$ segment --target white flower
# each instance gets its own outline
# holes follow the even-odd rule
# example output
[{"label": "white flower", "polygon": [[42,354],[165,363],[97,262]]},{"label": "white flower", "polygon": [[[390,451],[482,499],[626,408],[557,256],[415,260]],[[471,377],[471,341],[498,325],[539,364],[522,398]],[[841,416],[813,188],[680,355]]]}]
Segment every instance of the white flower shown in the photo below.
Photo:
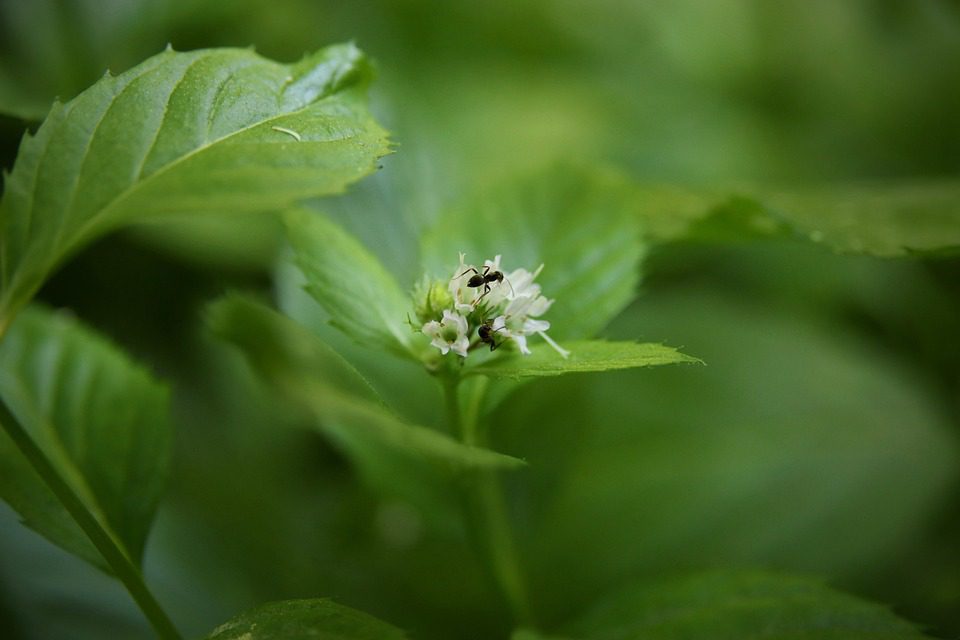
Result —
[{"label": "white flower", "polygon": [[467,319],[458,313],[444,309],[442,321],[429,321],[423,325],[421,331],[431,339],[431,344],[439,349],[444,356],[451,350],[462,357],[466,357],[469,344]]},{"label": "white flower", "polygon": [[544,268],[542,264],[532,273],[522,268],[517,269],[510,273],[505,275],[510,284],[511,292],[510,298],[525,297],[535,297],[540,295],[541,290],[540,285],[533,282]]},{"label": "white flower", "polygon": [[[426,322],[421,330],[444,355],[452,351],[465,358],[471,346],[468,337],[493,315],[494,319],[489,326],[497,340],[513,340],[521,353],[526,355],[532,353],[527,345],[527,336],[537,334],[565,358],[570,354],[546,335],[551,323],[538,318],[548,311],[554,301],[541,295],[541,287],[535,281],[543,269],[542,264],[533,272],[520,268],[508,273],[501,272],[501,256],[497,255],[493,260],[485,260],[480,268],[466,262],[466,254],[460,253],[458,266],[447,286],[451,308],[443,310],[443,320]],[[473,287],[469,286],[470,280],[484,280],[476,276],[502,275],[502,280],[492,279]],[[479,335],[474,347],[480,343]]]},{"label": "white flower", "polygon": [[455,310],[464,314],[469,314],[474,308],[474,301],[480,294],[482,288],[472,288],[467,286],[470,276],[480,273],[473,264],[465,264],[465,253],[459,253],[459,265],[454,275],[449,284],[449,290],[452,297],[453,297]]},{"label": "white flower", "polygon": [[[536,297],[526,296],[515,298],[508,303],[504,317],[504,325],[510,324],[502,334],[506,337],[512,338],[516,342],[519,349],[525,356],[531,353],[526,343],[526,336],[535,333],[539,335],[564,358],[568,357],[570,352],[562,348],[545,333],[550,327],[550,323],[545,320],[534,319],[546,312],[553,303],[553,299],[547,299],[537,293]],[[525,290],[530,291],[532,286]]]}]

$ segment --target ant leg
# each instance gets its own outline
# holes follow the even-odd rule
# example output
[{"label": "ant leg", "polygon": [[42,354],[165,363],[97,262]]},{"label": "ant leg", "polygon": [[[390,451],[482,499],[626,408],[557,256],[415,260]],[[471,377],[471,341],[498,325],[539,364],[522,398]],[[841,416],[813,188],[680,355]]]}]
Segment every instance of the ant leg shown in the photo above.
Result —
[{"label": "ant leg", "polygon": [[[490,351],[493,351],[504,343],[502,339],[500,343],[495,343],[491,334],[491,346]],[[495,333],[506,329],[506,326],[497,329],[493,329],[491,333]]]},{"label": "ant leg", "polygon": [[478,303],[482,300],[482,298],[488,294],[491,290],[489,283],[484,283],[484,290],[482,294],[473,301],[473,306],[476,307]]},{"label": "ant leg", "polygon": [[468,273],[473,272],[474,274],[481,275],[475,268],[471,267],[455,277],[451,280],[455,280],[462,277]]}]

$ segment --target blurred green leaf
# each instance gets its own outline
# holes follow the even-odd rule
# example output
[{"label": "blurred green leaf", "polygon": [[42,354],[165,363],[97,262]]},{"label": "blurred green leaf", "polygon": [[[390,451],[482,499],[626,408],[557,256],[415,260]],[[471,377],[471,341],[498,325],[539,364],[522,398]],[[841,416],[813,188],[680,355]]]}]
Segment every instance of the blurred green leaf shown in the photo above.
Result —
[{"label": "blurred green leaf", "polygon": [[960,182],[948,180],[867,186],[854,186],[771,194],[766,204],[802,234],[816,242],[822,242],[842,253],[860,253],[884,257],[897,257],[911,254],[960,249]]},{"label": "blurred green leaf", "polygon": [[652,241],[690,240],[714,242],[725,242],[764,237],[794,237],[821,243],[838,252],[886,257],[898,257],[919,253],[955,252],[960,249],[960,183],[948,180],[867,186],[847,186],[789,191],[745,189],[736,194],[719,190],[690,190],[679,187],[649,186],[642,189],[642,217]]},{"label": "blurred green leaf", "polygon": [[[0,393],[24,428],[88,509],[135,563],[141,560],[147,534],[165,483],[171,440],[167,413],[168,393],[162,385],[103,338],[68,317],[33,307],[24,310],[0,346]],[[99,566],[105,566],[101,556],[5,433],[0,434],[0,493],[30,527],[67,550]]]},{"label": "blurred green leaf", "polygon": [[569,626],[569,633],[593,640],[740,640],[744,638],[799,638],[820,639],[824,638],[906,640],[926,638],[914,625],[897,617],[885,607],[834,590],[811,578],[742,570],[738,571],[713,571],[624,588],[606,596]]},{"label": "blurred green leaf", "polygon": [[566,343],[563,347],[570,351],[569,357],[565,358],[555,351],[544,346],[529,355],[513,355],[489,361],[467,370],[468,374],[485,375],[494,378],[519,378],[535,376],[552,376],[578,372],[591,372],[651,366],[684,362],[700,362],[695,358],[685,355],[673,348],[654,343],[612,342],[593,340]]},{"label": "blurred green leaf", "polygon": [[402,631],[372,616],[325,599],[293,600],[266,604],[244,613],[227,622],[206,636],[206,640],[291,640],[295,638],[310,638],[318,640],[403,640],[406,636]]},{"label": "blurred green leaf", "polygon": [[552,634],[546,635],[531,629],[522,628],[515,630],[511,636],[511,640],[572,640],[568,637],[566,638]]},{"label": "blurred green leaf", "polygon": [[287,214],[288,237],[294,250],[296,263],[306,278],[306,289],[329,314],[333,325],[365,346],[389,349],[397,354],[416,358],[412,343],[414,334],[407,322],[413,312],[409,297],[401,290],[392,274],[387,271],[380,262],[353,237],[327,218],[307,211],[295,211]]},{"label": "blurred green leaf", "polygon": [[543,379],[500,407],[491,417],[495,446],[530,460],[529,472],[514,478],[529,523],[522,537],[535,593],[544,599],[543,611],[556,615],[597,592],[640,576],[685,567],[756,563],[847,578],[895,560],[897,548],[923,530],[932,511],[955,481],[960,457],[956,439],[920,377],[855,336],[761,304],[730,300],[702,289],[674,286],[672,292],[645,298],[611,328],[613,336],[671,337],[710,364],[706,367],[666,367],[651,371],[623,371],[595,377]]},{"label": "blurred green leaf", "polygon": [[559,168],[526,179],[481,192],[461,206],[447,211],[422,241],[422,258],[426,269],[435,276],[449,278],[457,265],[457,252],[467,253],[467,263],[478,263],[502,254],[504,271],[522,267],[532,271],[542,264],[546,266],[538,279],[545,296],[556,300],[546,316],[551,323],[551,335],[557,339],[590,337],[602,328],[633,299],[638,280],[639,263],[643,253],[638,223],[640,202],[633,186],[621,176],[605,171],[568,168]]},{"label": "blurred green leaf", "polygon": [[491,451],[462,444],[446,435],[425,427],[405,423],[386,408],[373,390],[353,367],[317,337],[288,318],[262,305],[232,295],[215,303],[209,308],[208,321],[217,334],[241,348],[256,369],[292,399],[306,407],[319,419],[321,428],[362,464],[371,448],[385,448],[425,462],[432,462],[450,472],[472,468],[500,467],[507,468],[523,466],[523,461]]},{"label": "blurred green leaf", "polygon": [[41,121],[49,109],[52,99],[47,99],[47,96],[39,96],[32,93],[21,86],[16,75],[8,69],[0,67],[0,114],[27,121]]},{"label": "blurred green leaf", "polygon": [[299,199],[337,192],[372,170],[376,158],[388,152],[385,134],[366,111],[365,90],[371,75],[363,54],[350,44],[326,48],[290,66],[264,59],[249,50],[213,49],[182,53],[167,50],[117,77],[107,76],[68,103],[55,105],[36,134],[25,136],[12,172],[6,179],[0,218],[3,293],[0,299],[0,327],[9,321],[63,259],[94,238],[125,223],[171,213],[256,212],[279,209]]}]

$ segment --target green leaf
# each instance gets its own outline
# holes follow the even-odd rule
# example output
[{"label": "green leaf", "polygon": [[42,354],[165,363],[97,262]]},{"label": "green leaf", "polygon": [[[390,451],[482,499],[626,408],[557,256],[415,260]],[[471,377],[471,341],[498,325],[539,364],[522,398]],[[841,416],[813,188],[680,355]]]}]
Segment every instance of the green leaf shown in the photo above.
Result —
[{"label": "green leaf", "polygon": [[[30,306],[21,314],[0,346],[0,393],[29,435],[92,514],[136,564],[141,559],[147,534],[164,486],[172,438],[168,421],[168,393],[164,386],[101,337],[67,316]],[[26,524],[58,545],[102,567],[101,556],[5,433],[0,432],[0,494],[21,516]]]},{"label": "green leaf", "polygon": [[602,328],[634,298],[639,276],[639,263],[643,253],[639,229],[640,202],[634,187],[624,178],[609,172],[560,168],[491,190],[484,190],[460,207],[447,211],[422,241],[422,256],[425,266],[435,277],[450,278],[458,263],[458,252],[467,253],[467,263],[479,264],[501,254],[504,271],[522,267],[532,271],[543,263],[544,269],[538,280],[545,296],[556,300],[544,318],[551,322],[551,336],[558,339],[590,337]]},{"label": "green leaf", "polygon": [[489,361],[467,370],[467,374],[478,374],[493,377],[518,378],[536,376],[552,376],[578,372],[591,372],[651,366],[684,362],[701,362],[697,359],[681,353],[673,348],[654,343],[610,342],[593,340],[565,343],[563,347],[571,352],[567,359],[545,345],[527,356],[516,354]]},{"label": "green leaf", "polygon": [[239,615],[219,627],[207,636],[204,640],[291,640],[297,638],[324,640],[403,640],[406,636],[402,631],[370,615],[325,599],[291,600],[266,604]]},{"label": "green leaf", "polygon": [[446,435],[425,427],[405,423],[384,406],[375,392],[352,366],[318,338],[290,319],[264,306],[236,296],[230,296],[211,305],[207,319],[216,334],[241,348],[255,369],[292,399],[308,409],[318,418],[320,427],[349,453],[364,463],[371,448],[385,448],[425,462],[431,462],[448,471],[476,468],[507,468],[523,466],[524,461],[484,449],[464,445]]},{"label": "green leaf", "polygon": [[668,187],[647,187],[642,190],[642,216],[651,239],[657,241],[695,240],[714,242],[725,242],[764,237],[784,237],[801,238],[825,245],[838,252],[889,257],[898,257],[919,253],[956,252],[960,247],[960,182],[948,180],[868,186],[842,186],[791,191],[753,190],[746,189],[737,194],[720,190],[702,191]]},{"label": "green leaf", "polygon": [[816,242],[822,242],[842,253],[860,253],[883,257],[897,257],[917,253],[952,251],[960,250],[960,182],[952,180],[869,186],[850,186],[772,194],[764,203],[795,228],[797,232]]},{"label": "green leaf", "polygon": [[212,49],[181,53],[168,50],[115,77],[108,75],[67,104],[55,104],[37,132],[24,138],[0,205],[0,263],[3,291],[0,295],[0,328],[7,324],[59,263],[90,240],[124,224],[166,214],[263,212],[283,208],[300,199],[337,192],[374,169],[376,158],[388,152],[384,131],[370,118],[365,105],[365,90],[371,74],[363,54],[351,44],[326,48],[290,66],[266,60],[250,50]]},{"label": "green leaf", "polygon": [[[529,460],[529,471],[512,479],[524,485],[517,494],[545,496],[521,515],[528,524],[519,534],[533,593],[540,594],[539,610],[557,615],[592,595],[636,577],[692,566],[766,565],[854,580],[867,567],[891,567],[904,545],[920,537],[956,480],[960,456],[956,439],[924,383],[899,360],[837,326],[808,320],[791,307],[750,302],[751,296],[719,296],[710,288],[673,287],[670,291],[646,296],[610,327],[614,336],[670,336],[711,365],[666,367],[655,371],[627,370],[599,376],[563,377],[542,380],[511,399],[489,418],[497,429],[496,447]],[[569,581],[562,591],[551,588],[560,580]]]},{"label": "green leaf", "polygon": [[525,628],[521,628],[514,631],[511,636],[510,640],[573,640],[568,637],[563,637],[551,634],[552,635],[546,635],[534,630]]},{"label": "green leaf", "polygon": [[364,346],[385,348],[401,355],[416,357],[412,345],[413,332],[407,322],[413,313],[409,297],[399,287],[395,279],[371,253],[342,228],[321,215],[302,210],[290,212],[286,218],[289,239],[294,251],[296,263],[306,278],[306,289],[329,313],[331,323]]},{"label": "green leaf", "polygon": [[914,625],[897,617],[884,607],[832,589],[815,579],[753,571],[711,571],[623,589],[605,597],[569,627],[570,632],[592,640],[740,640],[744,638],[856,639],[913,640],[925,638]]}]

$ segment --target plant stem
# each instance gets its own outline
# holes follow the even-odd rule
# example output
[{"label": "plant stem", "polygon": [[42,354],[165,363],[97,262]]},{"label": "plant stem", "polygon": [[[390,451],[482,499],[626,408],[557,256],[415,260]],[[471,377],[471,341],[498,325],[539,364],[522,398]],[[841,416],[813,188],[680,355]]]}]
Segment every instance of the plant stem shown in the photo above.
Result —
[{"label": "plant stem", "polygon": [[[467,528],[491,576],[514,615],[518,623],[533,627],[533,619],[524,579],[520,570],[519,560],[497,473],[487,469],[478,469],[464,477],[463,490]],[[472,446],[483,446],[486,436],[478,429],[479,399],[485,390],[486,384],[474,389],[466,419],[462,420],[458,394],[459,379],[452,376],[444,382],[445,403],[449,428],[460,437],[461,441]]]},{"label": "plant stem", "polygon": [[103,557],[144,614],[161,640],[182,640],[182,637],[146,585],[139,569],[130,559],[110,534],[87,508],[73,490],[61,476],[12,413],[4,400],[0,397],[0,422],[9,436]]}]

